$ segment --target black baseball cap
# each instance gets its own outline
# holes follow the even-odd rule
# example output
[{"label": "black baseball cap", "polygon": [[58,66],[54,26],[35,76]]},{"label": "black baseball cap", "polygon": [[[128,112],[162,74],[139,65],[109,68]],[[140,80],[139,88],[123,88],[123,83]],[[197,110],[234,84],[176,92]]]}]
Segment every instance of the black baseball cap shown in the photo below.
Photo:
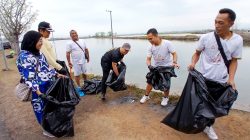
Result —
[{"label": "black baseball cap", "polygon": [[41,29],[45,29],[50,32],[54,32],[55,31],[51,28],[50,23],[43,21],[44,22],[40,22],[38,26],[38,30]]}]

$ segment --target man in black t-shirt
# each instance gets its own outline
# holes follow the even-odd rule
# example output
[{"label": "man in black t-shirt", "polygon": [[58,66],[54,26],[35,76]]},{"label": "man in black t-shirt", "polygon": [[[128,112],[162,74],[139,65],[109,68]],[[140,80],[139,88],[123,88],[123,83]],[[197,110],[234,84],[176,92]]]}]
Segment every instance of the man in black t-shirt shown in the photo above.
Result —
[{"label": "man in black t-shirt", "polygon": [[101,96],[102,100],[105,100],[105,97],[107,85],[105,83],[108,77],[110,70],[113,70],[118,77],[119,73],[117,66],[117,63],[121,61],[122,61],[123,57],[128,53],[131,47],[129,43],[124,43],[123,46],[109,51],[104,54],[101,59],[101,64],[103,72],[102,83],[102,91]]}]

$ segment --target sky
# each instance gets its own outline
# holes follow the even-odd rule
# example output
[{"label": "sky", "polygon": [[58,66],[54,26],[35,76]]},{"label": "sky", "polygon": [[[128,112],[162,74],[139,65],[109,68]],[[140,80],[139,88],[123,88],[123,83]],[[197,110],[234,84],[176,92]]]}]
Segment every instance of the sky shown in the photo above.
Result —
[{"label": "sky", "polygon": [[69,31],[72,29],[76,30],[80,36],[84,36],[93,35],[97,32],[110,32],[110,14],[106,10],[112,11],[113,32],[119,34],[125,34],[146,33],[149,28],[156,28],[158,32],[181,31],[199,30],[208,29],[214,29],[214,20],[220,8],[229,8],[235,11],[237,16],[234,28],[241,29],[250,29],[250,20],[248,12],[250,8],[249,0],[205,0],[207,1],[199,0],[27,0],[31,3],[33,10],[38,10],[38,17],[31,27],[32,30],[37,30],[38,22],[44,21],[49,22],[55,31],[54,34],[55,37],[69,37]]}]

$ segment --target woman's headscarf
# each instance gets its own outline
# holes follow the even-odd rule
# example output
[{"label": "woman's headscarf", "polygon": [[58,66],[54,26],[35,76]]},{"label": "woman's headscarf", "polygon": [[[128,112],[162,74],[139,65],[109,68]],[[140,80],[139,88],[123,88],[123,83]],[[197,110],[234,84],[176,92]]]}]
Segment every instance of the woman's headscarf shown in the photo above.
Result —
[{"label": "woman's headscarf", "polygon": [[39,32],[35,31],[31,30],[33,31],[29,31],[24,35],[21,45],[21,50],[26,50],[34,54],[34,55],[38,55],[40,54],[38,49],[36,49],[36,45],[39,40],[40,39],[42,35]]}]

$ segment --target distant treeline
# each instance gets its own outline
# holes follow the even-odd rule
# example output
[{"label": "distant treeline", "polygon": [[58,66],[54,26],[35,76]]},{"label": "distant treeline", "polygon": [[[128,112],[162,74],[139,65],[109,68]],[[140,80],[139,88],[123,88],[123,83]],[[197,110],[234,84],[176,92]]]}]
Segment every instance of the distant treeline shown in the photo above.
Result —
[{"label": "distant treeline", "polygon": [[[184,32],[163,32],[158,34],[164,39],[171,40],[176,40],[191,41],[195,41],[199,40],[200,36],[196,34],[204,34],[212,31],[214,31],[209,29],[207,30],[196,31]],[[120,35],[114,34],[114,39],[147,39],[145,34],[132,34]],[[234,32],[239,34],[243,37],[244,45],[250,46],[250,30],[233,30]],[[93,38],[111,38],[110,34],[109,34],[106,36],[101,36],[94,34],[96,35],[92,36],[79,37],[80,39]],[[69,40],[72,38],[68,37],[64,37],[66,38],[60,37],[62,38],[54,38],[55,41],[56,40]],[[180,34],[184,34],[184,35],[180,35]],[[186,33],[188,35],[185,35]],[[53,39],[49,39],[52,40],[54,40]],[[172,35],[167,35],[170,34]],[[174,35],[175,34],[177,35]]]}]

